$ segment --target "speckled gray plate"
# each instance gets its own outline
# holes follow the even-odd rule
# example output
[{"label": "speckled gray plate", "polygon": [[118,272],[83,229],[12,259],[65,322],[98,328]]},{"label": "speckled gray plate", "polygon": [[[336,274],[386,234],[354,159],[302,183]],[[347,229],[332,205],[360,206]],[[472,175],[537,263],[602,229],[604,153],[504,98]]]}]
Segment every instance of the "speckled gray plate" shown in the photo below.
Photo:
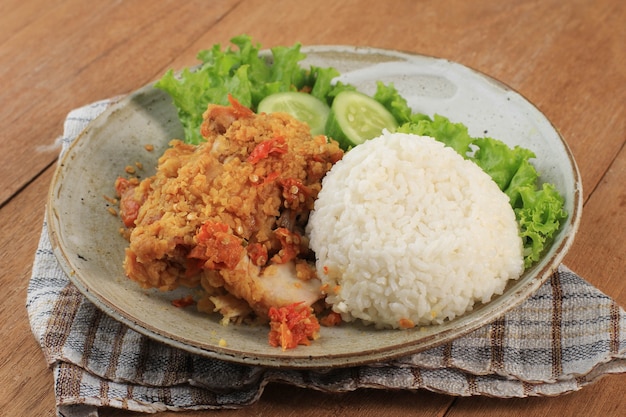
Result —
[{"label": "speckled gray plate", "polygon": [[[126,242],[118,233],[121,221],[108,213],[104,195],[114,196],[114,179],[124,172],[124,167],[139,161],[145,166],[144,177],[153,173],[157,158],[166,149],[169,139],[183,135],[175,110],[166,94],[149,85],[129,95],[109,108],[84,131],[70,148],[60,163],[51,185],[48,208],[49,229],[56,255],[70,279],[87,298],[107,313],[141,333],[163,342],[198,354],[235,362],[273,367],[320,368],[354,365],[383,360],[424,350],[458,337],[487,323],[520,303],[539,287],[559,264],[572,243],[581,216],[582,196],[580,177],[572,154],[559,134],[542,113],[519,94],[497,81],[459,64],[435,58],[384,50],[338,46],[303,47],[308,56],[304,65],[335,66],[342,74],[340,80],[356,84],[363,92],[374,93],[376,81],[393,82],[415,111],[431,114],[438,113],[467,125],[472,135],[481,136],[486,133],[511,145],[520,145],[531,149],[538,155],[534,161],[543,181],[553,182],[564,196],[570,217],[543,258],[516,282],[511,282],[503,295],[463,316],[443,325],[407,330],[382,331],[354,324],[345,324],[336,328],[322,328],[321,337],[310,346],[286,351],[270,347],[267,341],[268,328],[219,324],[219,318],[196,313],[193,308],[174,308],[169,302],[184,292],[163,293],[143,290],[124,276],[122,264]],[[155,145],[154,152],[145,151],[145,144]]]}]

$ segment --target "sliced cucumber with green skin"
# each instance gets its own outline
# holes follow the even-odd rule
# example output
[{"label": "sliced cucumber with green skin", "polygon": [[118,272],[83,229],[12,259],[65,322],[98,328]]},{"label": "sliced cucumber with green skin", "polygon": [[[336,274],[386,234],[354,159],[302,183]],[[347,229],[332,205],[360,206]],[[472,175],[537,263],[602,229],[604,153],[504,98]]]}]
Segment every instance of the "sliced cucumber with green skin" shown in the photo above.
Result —
[{"label": "sliced cucumber with green skin", "polygon": [[380,136],[384,128],[392,132],[397,128],[398,124],[393,115],[381,104],[371,97],[356,91],[343,91],[334,98],[326,126],[326,135],[338,141],[343,149],[347,150],[368,140]]},{"label": "sliced cucumber with green skin", "polygon": [[299,120],[306,123],[310,126],[312,135],[325,134],[325,128],[330,109],[328,105],[319,99],[309,94],[300,92],[282,92],[269,95],[260,102],[257,108],[258,113],[269,113],[282,112],[287,113]]}]

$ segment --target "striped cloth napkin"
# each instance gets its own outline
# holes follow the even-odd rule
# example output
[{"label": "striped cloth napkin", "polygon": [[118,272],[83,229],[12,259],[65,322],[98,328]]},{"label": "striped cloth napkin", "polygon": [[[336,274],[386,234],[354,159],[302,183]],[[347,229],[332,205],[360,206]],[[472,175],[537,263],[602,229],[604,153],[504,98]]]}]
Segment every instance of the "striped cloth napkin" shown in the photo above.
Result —
[{"label": "striped cloth napkin", "polygon": [[[244,407],[257,401],[267,383],[279,382],[331,392],[351,391],[361,388],[427,390],[457,396],[481,395],[499,397],[553,396],[576,391],[607,374],[626,372],[626,312],[611,299],[566,267],[562,265],[540,289],[520,306],[478,330],[444,345],[396,360],[364,366],[320,371],[273,369],[235,364],[199,356],[165,345],[141,335],[103,313],[81,295],[61,269],[53,253],[44,221],[27,295],[27,309],[32,330],[53,372],[58,416],[98,416],[98,407],[105,406],[150,413],[167,410],[194,410]],[[88,123],[108,107],[109,99],[69,112],[61,140],[63,152]]]}]

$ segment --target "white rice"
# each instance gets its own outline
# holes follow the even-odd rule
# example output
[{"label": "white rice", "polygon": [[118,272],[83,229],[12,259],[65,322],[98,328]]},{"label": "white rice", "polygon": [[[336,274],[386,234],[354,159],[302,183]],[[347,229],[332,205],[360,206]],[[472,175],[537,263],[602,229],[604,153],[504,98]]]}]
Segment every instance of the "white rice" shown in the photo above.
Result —
[{"label": "white rice", "polygon": [[326,299],[345,321],[360,320],[383,328],[435,324],[450,320],[470,310],[476,302],[486,303],[496,294],[501,294],[510,279],[517,279],[523,271],[522,243],[513,211],[506,196],[486,173],[472,162],[464,159],[452,149],[429,137],[385,132],[382,136],[351,149],[326,176],[308,224],[310,245],[317,255],[316,268],[328,294]]}]

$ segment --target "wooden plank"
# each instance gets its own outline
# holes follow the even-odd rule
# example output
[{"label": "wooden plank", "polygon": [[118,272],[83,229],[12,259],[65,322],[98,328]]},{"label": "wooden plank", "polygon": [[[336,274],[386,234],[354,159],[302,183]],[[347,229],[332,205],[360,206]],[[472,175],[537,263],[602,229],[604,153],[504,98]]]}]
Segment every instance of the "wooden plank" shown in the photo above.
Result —
[{"label": "wooden plank", "polygon": [[[156,78],[172,59],[223,16],[235,4],[234,0],[213,2],[193,1],[181,3],[145,1],[106,3],[96,8],[91,3],[74,0],[65,2],[40,16],[5,42],[0,50],[0,78],[4,87],[0,90],[0,102],[11,104],[0,107],[0,124],[4,127],[0,133],[0,142],[3,146],[0,163],[0,173],[5,185],[0,191],[0,205],[4,202],[35,174],[43,169],[54,159],[58,149],[53,146],[55,140],[62,132],[62,121],[69,110],[93,101],[129,92]],[[163,27],[167,27],[168,36],[163,36]]]},{"label": "wooden plank", "polygon": [[583,214],[581,224],[573,246],[563,262],[602,291],[608,294],[618,302],[621,306],[626,307],[626,280],[624,274],[626,270],[626,248],[624,241],[626,234],[626,187],[624,183],[626,176],[626,147],[624,146],[618,156],[608,169],[597,187],[590,196],[583,209]]},{"label": "wooden plank", "polygon": [[45,14],[51,9],[59,6],[62,1],[48,2],[44,2],[41,4],[19,0],[5,0],[0,3],[0,48],[3,48],[3,44],[22,30],[37,20],[41,16]]},{"label": "wooden plank", "polygon": [[0,223],[2,227],[0,234],[0,263],[2,270],[0,277],[0,285],[5,295],[0,307],[0,315],[2,322],[0,333],[3,354],[0,360],[0,385],[2,393],[0,397],[0,409],[4,415],[10,416],[27,415],[37,416],[54,415],[53,380],[42,353],[31,332],[25,307],[26,291],[29,281],[32,264],[39,239],[43,217],[44,202],[53,169],[49,169],[0,211]]}]

